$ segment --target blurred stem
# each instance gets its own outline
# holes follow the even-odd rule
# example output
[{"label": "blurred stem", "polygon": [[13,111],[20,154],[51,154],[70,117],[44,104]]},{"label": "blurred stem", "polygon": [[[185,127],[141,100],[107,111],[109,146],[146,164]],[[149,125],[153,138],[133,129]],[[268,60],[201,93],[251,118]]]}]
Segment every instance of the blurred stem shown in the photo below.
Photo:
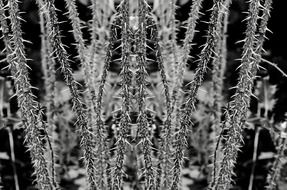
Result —
[{"label": "blurred stem", "polygon": [[171,34],[171,42],[173,58],[172,64],[167,66],[171,66],[171,76],[173,82],[175,78],[175,73],[177,65],[179,60],[178,56],[177,39],[176,17],[175,19],[176,12],[176,0],[170,0],[170,6],[169,8],[171,9],[169,17],[169,22]]},{"label": "blurred stem", "polygon": [[249,185],[248,190],[252,190],[254,178],[254,176],[256,165],[257,159],[258,149],[258,145],[260,132],[260,128],[256,126],[255,125],[255,130],[254,145],[253,156],[252,163],[252,167],[249,181]]},{"label": "blurred stem", "polygon": [[19,185],[18,177],[17,172],[16,163],[15,165],[16,161],[15,156],[14,146],[13,131],[12,133],[13,126],[9,127],[7,127],[8,134],[9,138],[10,150],[12,165],[13,173],[15,188],[15,190],[20,190]]},{"label": "blurred stem", "polygon": [[[49,149],[48,158],[50,155],[51,163],[48,163],[49,167],[49,171],[51,176],[54,187],[57,188],[58,186],[56,180],[56,172],[55,168],[56,158],[54,149],[55,145],[55,139],[58,137],[55,137],[56,131],[56,126],[54,117],[55,113],[55,89],[56,75],[55,66],[56,64],[54,58],[49,58],[49,55],[51,55],[52,49],[50,42],[48,40],[48,33],[47,28],[45,24],[45,19],[43,13],[39,12],[40,23],[41,39],[41,62],[42,70],[44,74],[44,79],[46,98],[46,105],[47,109],[46,113],[47,117],[47,134],[46,132],[47,140],[47,148]],[[44,4],[42,0],[38,0],[42,7]]]},{"label": "blurred stem", "polygon": [[278,142],[277,153],[275,161],[274,161],[271,169],[269,175],[268,173],[267,182],[266,190],[272,190],[276,189],[277,182],[280,176],[280,172],[282,167],[282,162],[281,160],[283,156],[284,158],[284,152],[286,149],[286,143],[287,123],[285,120],[285,122],[281,124],[284,129],[280,134],[280,136]]}]

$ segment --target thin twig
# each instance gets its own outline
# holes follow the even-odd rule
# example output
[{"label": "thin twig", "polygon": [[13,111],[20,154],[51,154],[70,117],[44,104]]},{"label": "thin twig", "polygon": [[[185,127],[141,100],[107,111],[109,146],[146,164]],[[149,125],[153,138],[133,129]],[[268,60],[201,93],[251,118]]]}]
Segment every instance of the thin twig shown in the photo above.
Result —
[{"label": "thin twig", "polygon": [[287,78],[287,74],[274,63],[263,58],[261,58],[262,61],[270,65],[276,69],[278,71],[286,78]]}]

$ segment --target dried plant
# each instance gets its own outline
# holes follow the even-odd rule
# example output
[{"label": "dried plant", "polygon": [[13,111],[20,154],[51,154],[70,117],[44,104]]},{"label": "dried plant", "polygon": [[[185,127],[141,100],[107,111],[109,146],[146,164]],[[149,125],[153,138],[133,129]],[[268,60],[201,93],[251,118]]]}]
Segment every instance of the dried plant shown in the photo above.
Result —
[{"label": "dried plant", "polygon": [[[62,28],[54,0],[37,0],[39,18],[41,33],[41,63],[43,74],[45,99],[38,98],[33,94],[25,50],[25,41],[22,35],[21,21],[18,0],[0,0],[0,17],[2,36],[5,48],[6,61],[14,83],[15,91],[25,130],[25,143],[28,147],[35,172],[37,189],[61,189],[58,181],[61,177],[56,166],[59,163],[64,165],[60,158],[64,152],[59,150],[64,142],[58,142],[64,138],[62,133],[63,129],[70,133],[74,128],[68,123],[74,120],[79,141],[70,146],[69,152],[79,143],[82,154],[89,190],[118,190],[126,188],[130,179],[130,189],[164,190],[177,190],[183,187],[183,169],[191,170],[194,163],[190,158],[189,166],[185,166],[188,155],[193,151],[198,151],[198,165],[205,165],[197,171],[209,181],[208,189],[226,190],[231,188],[238,154],[243,142],[243,130],[247,125],[250,102],[260,61],[269,62],[262,58],[264,42],[266,38],[267,27],[272,7],[272,0],[256,0],[248,1],[249,5],[248,14],[245,20],[247,24],[239,69],[239,76],[234,94],[226,105],[226,96],[223,91],[225,69],[229,67],[227,59],[228,50],[227,46],[228,22],[231,0],[213,0],[204,44],[200,44],[201,50],[198,55],[194,55],[193,47],[200,28],[201,16],[206,9],[204,0],[192,0],[188,19],[182,23],[176,19],[179,1],[173,0],[135,0],[93,0],[81,3],[87,3],[90,16],[87,22],[82,21],[77,0],[65,0],[66,14],[75,43],[71,48],[77,51],[76,56],[69,55],[62,36]],[[278,152],[267,180],[268,184],[267,189],[274,189],[280,175],[281,161],[286,144],[285,132],[281,131],[278,140]],[[61,104],[57,84],[62,82],[58,74],[63,76],[65,84],[69,90],[68,97]],[[206,90],[211,94],[202,98],[201,89],[206,89],[206,81],[210,82],[211,88]],[[197,64],[193,75],[188,66],[190,61]],[[178,38],[181,27],[185,28],[182,43]],[[71,63],[79,64],[79,71],[73,71]],[[249,188],[253,187],[254,163]],[[71,116],[67,116],[69,111],[64,109],[72,107]],[[208,162],[212,163],[212,170],[206,166]],[[257,148],[252,161],[258,157]],[[76,78],[75,73],[80,73],[80,79]],[[223,107],[227,107],[226,113],[222,113]],[[42,102],[46,109],[41,109]],[[285,76],[284,72],[279,68],[280,72]],[[200,151],[202,147],[209,149]],[[210,73],[211,77],[206,79]]]}]

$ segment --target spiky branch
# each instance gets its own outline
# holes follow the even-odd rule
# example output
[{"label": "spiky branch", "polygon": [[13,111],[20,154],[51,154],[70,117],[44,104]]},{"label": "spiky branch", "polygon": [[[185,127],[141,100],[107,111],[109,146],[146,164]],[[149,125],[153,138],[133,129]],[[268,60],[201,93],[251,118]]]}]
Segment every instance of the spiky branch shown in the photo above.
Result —
[{"label": "spiky branch", "polygon": [[120,10],[122,21],[121,45],[122,51],[122,55],[121,59],[122,69],[120,75],[122,79],[121,81],[122,85],[122,106],[121,110],[123,115],[122,116],[119,125],[120,128],[116,143],[117,147],[116,154],[116,167],[114,173],[114,184],[115,190],[121,189],[122,184],[123,170],[124,158],[127,147],[129,144],[127,139],[128,131],[129,133],[130,117],[130,94],[129,90],[131,86],[132,80],[132,76],[133,74],[130,69],[130,38],[128,33],[129,27],[129,0],[123,0],[120,6]]},{"label": "spiky branch", "polygon": [[138,0],[138,12],[139,24],[138,28],[137,47],[137,58],[138,66],[137,70],[135,74],[136,79],[136,83],[138,87],[138,96],[137,100],[139,108],[139,114],[137,119],[139,131],[140,140],[139,144],[141,145],[143,151],[144,163],[144,170],[143,174],[145,178],[146,185],[145,189],[149,190],[153,190],[155,187],[155,181],[154,176],[153,165],[151,156],[152,154],[151,150],[152,144],[151,142],[148,128],[149,124],[147,119],[145,102],[146,96],[146,85],[147,83],[146,78],[148,74],[145,68],[146,66],[146,36],[147,38],[146,31],[146,19],[148,8],[148,6],[145,0]]},{"label": "spiky branch", "polygon": [[212,60],[212,90],[213,96],[212,113],[213,117],[212,122],[212,128],[216,136],[218,136],[217,140],[212,139],[214,143],[213,154],[213,169],[211,177],[210,187],[213,187],[216,181],[217,165],[217,152],[219,148],[222,135],[220,131],[221,127],[222,105],[223,97],[222,91],[224,83],[223,83],[226,64],[227,54],[226,40],[227,36],[227,28],[228,24],[229,10],[230,0],[225,0],[225,7],[224,14],[220,22],[217,26],[217,33],[221,35],[221,38],[217,41],[217,45]]},{"label": "spiky branch", "polygon": [[1,24],[4,40],[7,59],[12,76],[14,80],[18,104],[20,108],[23,119],[23,123],[25,127],[25,142],[29,150],[34,169],[35,170],[36,182],[39,189],[52,189],[52,182],[49,175],[47,162],[45,158],[45,145],[43,140],[45,137],[41,133],[46,130],[46,124],[42,118],[42,113],[40,109],[40,104],[35,99],[35,97],[32,92],[32,87],[30,83],[27,61],[25,54],[24,41],[22,35],[21,24],[20,22],[21,18],[19,14],[18,2],[14,0],[9,0],[7,4],[10,18],[12,35],[10,39],[10,31],[6,21],[5,10],[6,8],[1,0],[0,3],[0,8]]},{"label": "spiky branch", "polygon": [[178,189],[179,179],[180,179],[181,167],[183,163],[184,149],[186,146],[186,138],[189,130],[191,130],[192,123],[191,120],[191,114],[195,109],[195,105],[197,98],[197,93],[199,88],[203,82],[204,76],[206,74],[207,66],[216,48],[217,41],[220,39],[220,35],[217,30],[217,25],[220,24],[225,7],[224,0],[220,0],[218,1],[214,1],[213,9],[210,19],[209,23],[209,27],[207,35],[207,39],[201,52],[199,57],[198,64],[194,77],[190,84],[190,88],[187,92],[187,100],[184,104],[183,108],[181,109],[179,114],[180,122],[179,128],[175,135],[175,150],[176,148],[174,159],[175,168],[174,169],[174,175],[172,189]]},{"label": "spiky branch", "polygon": [[[259,30],[263,38],[257,38],[256,34],[260,8],[261,7],[260,0],[249,1],[249,8],[248,15],[246,19],[247,21],[246,38],[244,39],[244,43],[241,62],[238,82],[236,87],[236,91],[232,101],[229,104],[230,106],[225,116],[225,123],[223,127],[227,131],[227,135],[225,137],[226,142],[227,142],[223,148],[223,158],[220,164],[220,169],[218,179],[218,183],[215,187],[218,189],[229,189],[232,181],[233,171],[234,165],[236,162],[237,155],[240,148],[243,140],[242,131],[247,119],[247,112],[249,107],[251,95],[252,95],[253,81],[256,76],[257,69],[259,64],[262,50],[264,35],[265,37],[266,28],[269,16],[263,16],[264,20],[261,25]],[[264,13],[269,15],[269,9]],[[262,25],[263,25],[265,29],[261,29]]]},{"label": "spiky branch", "polygon": [[60,67],[61,71],[64,75],[65,81],[69,88],[72,96],[73,107],[73,111],[77,114],[77,120],[76,124],[81,138],[81,146],[83,150],[85,164],[87,172],[90,189],[94,189],[96,188],[94,176],[95,176],[95,171],[94,164],[95,160],[94,149],[93,136],[87,124],[87,117],[84,103],[81,101],[81,97],[79,89],[79,86],[77,82],[73,77],[73,76],[69,61],[69,57],[66,51],[63,46],[61,39],[61,33],[59,29],[59,24],[54,3],[54,0],[45,0],[42,8],[41,5],[40,0],[38,0],[39,10],[43,12],[46,22],[49,35],[48,39],[53,49],[53,53],[52,56],[54,56],[56,60],[60,63]]}]

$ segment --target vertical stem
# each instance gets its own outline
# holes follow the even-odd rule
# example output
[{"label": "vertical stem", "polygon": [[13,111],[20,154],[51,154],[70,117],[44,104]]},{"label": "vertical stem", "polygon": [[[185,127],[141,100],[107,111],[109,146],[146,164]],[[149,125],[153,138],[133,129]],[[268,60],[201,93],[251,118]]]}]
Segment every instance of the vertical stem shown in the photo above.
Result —
[{"label": "vertical stem", "polygon": [[284,151],[286,151],[286,146],[287,140],[286,136],[287,130],[287,123],[286,121],[281,124],[283,130],[280,134],[280,136],[278,142],[277,153],[274,161],[270,171],[267,178],[267,183],[266,190],[275,190],[277,185],[278,179],[279,179],[282,166],[282,164],[281,160],[284,156]]},{"label": "vertical stem", "polygon": [[[56,75],[55,66],[56,64],[54,58],[49,58],[49,55],[53,54],[52,53],[52,48],[50,43],[48,39],[47,29],[45,25],[45,19],[43,13],[39,12],[40,21],[41,41],[41,64],[44,75],[45,92],[47,96],[46,102],[47,112],[46,110],[47,120],[47,124],[48,130],[47,134],[48,148],[50,151],[50,156],[51,162],[49,167],[54,187],[58,189],[58,184],[56,181],[56,176],[55,166],[56,160],[54,148],[55,147],[55,139],[58,137],[55,137],[56,131],[56,126],[54,118],[55,114],[55,93],[56,87],[55,89]],[[43,6],[44,4],[42,0],[40,0],[41,5]],[[49,136],[51,136],[51,141],[49,137]]]},{"label": "vertical stem", "polygon": [[[260,7],[261,7],[260,0],[255,0],[249,2],[249,11],[247,19],[247,23],[246,36],[244,43],[241,62],[238,83],[236,87],[236,92],[233,99],[230,103],[230,107],[227,111],[225,115],[225,123],[223,127],[227,132],[225,140],[227,142],[223,148],[223,158],[221,162],[218,179],[218,183],[215,187],[219,189],[229,189],[231,185],[233,173],[233,169],[235,165],[239,149],[243,140],[242,133],[242,129],[246,122],[248,109],[252,92],[254,78],[255,78],[259,62],[261,58],[261,53],[266,29],[262,28],[262,25],[259,26],[259,31],[262,31],[258,38],[256,34]],[[266,27],[269,16],[262,16],[263,19],[261,23],[264,22],[264,27]],[[266,9],[265,14],[269,15],[269,10],[271,9]],[[263,35],[263,38],[260,37]]]},{"label": "vertical stem", "polygon": [[41,134],[41,130],[45,130],[45,124],[42,118],[42,114],[39,108],[40,107],[39,103],[35,101],[35,97],[32,92],[32,86],[31,86],[28,74],[28,68],[25,55],[24,46],[21,27],[19,12],[17,1],[13,0],[9,0],[8,3],[9,19],[10,17],[12,36],[10,40],[9,35],[9,30],[6,19],[5,15],[5,10],[4,5],[2,0],[1,0],[0,3],[1,16],[5,18],[1,20],[1,25],[3,33],[7,59],[14,81],[18,103],[22,116],[24,120],[25,132],[25,142],[29,150],[35,173],[37,185],[39,189],[48,190],[52,188],[46,159],[45,158],[45,145],[43,142],[43,138]]},{"label": "vertical stem", "polygon": [[172,88],[172,108],[171,106],[172,111],[176,110],[177,109],[175,108],[180,106],[175,103],[179,102],[178,100],[180,96],[180,88],[182,87],[183,83],[183,79],[184,73],[189,57],[190,50],[191,48],[191,44],[194,38],[196,30],[195,29],[198,20],[200,16],[200,11],[203,0],[193,0],[191,8],[189,15],[187,29],[185,33],[185,37],[183,47],[183,54],[181,59],[176,68],[175,75],[176,75],[174,81],[175,79],[174,85]]},{"label": "vertical stem", "polygon": [[19,187],[18,174],[17,176],[16,160],[15,158],[14,143],[12,130],[11,128],[13,127],[8,126],[7,129],[9,137],[10,150],[11,156],[12,165],[13,171],[14,182],[15,186],[15,190],[19,190],[20,189]]},{"label": "vertical stem", "polygon": [[[175,148],[174,165],[173,180],[172,189],[179,189],[178,185],[180,182],[181,168],[183,163],[184,155],[184,150],[186,146],[186,140],[188,132],[192,126],[191,117],[192,113],[195,109],[195,105],[197,98],[197,93],[199,88],[203,82],[205,73],[206,75],[207,65],[216,50],[217,43],[220,38],[220,34],[217,29],[221,23],[223,15],[225,8],[224,0],[214,1],[213,9],[210,19],[206,42],[199,56],[198,65],[195,74],[194,78],[190,84],[190,88],[187,93],[187,99],[184,105],[179,114],[180,120],[179,128],[175,135]],[[199,13],[199,9],[202,1],[195,1],[199,4],[194,4],[196,12]],[[177,103],[177,93],[175,93],[173,101]],[[182,70],[176,74],[178,75],[182,74],[183,67],[177,68]],[[182,80],[179,76],[178,81]],[[189,38],[185,39],[189,42]],[[194,26],[189,26],[194,29]],[[189,32],[193,32],[188,30],[187,30]],[[186,42],[188,46],[189,43]],[[188,54],[185,55],[188,57]]]},{"label": "vertical stem", "polygon": [[183,53],[182,57],[180,61],[176,67],[174,80],[172,88],[171,103],[171,110],[173,119],[172,120],[172,124],[175,125],[175,129],[180,131],[175,132],[175,146],[176,152],[173,159],[174,168],[173,177],[172,188],[178,189],[179,179],[180,181],[180,175],[183,157],[183,151],[186,144],[185,135],[186,137],[186,132],[185,128],[180,128],[179,120],[180,114],[180,104],[181,88],[183,84],[183,77],[189,56],[192,41],[193,41],[196,32],[195,28],[200,15],[200,11],[203,0],[193,0],[191,8],[189,15],[187,29],[185,33],[185,37],[183,47]]},{"label": "vertical stem", "polygon": [[170,182],[170,178],[171,174],[170,173],[171,167],[172,167],[170,162],[169,159],[171,155],[171,148],[172,138],[171,131],[172,117],[171,100],[169,87],[165,67],[164,67],[161,48],[159,44],[158,30],[156,26],[156,23],[151,19],[147,19],[148,27],[153,27],[151,41],[154,43],[156,60],[159,66],[160,72],[161,81],[163,85],[164,90],[164,94],[166,106],[166,118],[163,125],[164,127],[162,138],[163,140],[162,147],[163,145],[163,159],[161,162],[161,164],[159,173],[164,175],[162,176],[163,182],[163,188],[168,188]]},{"label": "vertical stem", "polygon": [[147,23],[146,22],[147,12],[148,6],[145,0],[139,0],[138,6],[139,8],[138,12],[139,22],[139,34],[137,44],[137,53],[138,69],[136,72],[136,83],[138,87],[138,100],[137,100],[139,107],[139,114],[137,120],[139,129],[139,134],[141,139],[139,144],[142,144],[143,153],[144,157],[144,173],[146,186],[145,189],[149,190],[153,190],[155,187],[155,181],[154,177],[153,166],[151,157],[152,153],[151,151],[152,143],[150,140],[148,128],[149,124],[147,118],[146,111],[145,113],[146,107],[145,103],[146,89],[146,78],[148,74],[145,68],[146,66],[146,27]]},{"label": "vertical stem", "polygon": [[249,182],[248,190],[252,190],[253,186],[254,179],[254,175],[256,166],[257,159],[258,149],[258,145],[260,132],[260,128],[257,126],[255,126],[255,131],[254,144],[253,148],[254,147],[253,153],[252,164],[251,172]]},{"label": "vertical stem", "polygon": [[217,47],[213,57],[212,66],[212,88],[213,98],[212,113],[213,117],[212,122],[212,127],[214,134],[219,137],[217,139],[213,139],[215,147],[213,149],[213,156],[212,160],[213,164],[213,169],[211,177],[211,182],[209,188],[215,185],[217,173],[217,152],[219,148],[222,135],[222,130],[220,133],[221,126],[222,106],[223,96],[222,91],[224,83],[223,84],[226,64],[227,58],[227,46],[226,42],[227,34],[228,21],[229,11],[229,4],[230,6],[229,0],[225,0],[225,10],[220,24],[218,24],[217,29],[218,33],[221,34],[221,38],[217,41]]},{"label": "vertical stem", "polygon": [[128,32],[129,28],[129,17],[130,11],[129,0],[123,0],[120,6],[120,10],[122,21],[121,45],[122,49],[122,55],[121,59],[122,69],[120,74],[122,79],[122,89],[121,87],[122,93],[122,116],[119,125],[120,129],[116,145],[117,145],[116,150],[116,167],[113,178],[114,178],[114,184],[115,190],[121,189],[122,183],[124,158],[128,142],[127,137],[129,127],[130,123],[130,118],[129,114],[130,110],[130,98],[129,89],[131,85],[132,81],[132,74],[129,68],[130,68],[130,41]]},{"label": "vertical stem", "polygon": [[178,60],[178,55],[177,50],[178,52],[177,43],[177,36],[176,19],[175,17],[176,13],[176,0],[170,0],[170,10],[171,8],[170,14],[170,18],[169,22],[171,31],[171,44],[172,48],[173,60],[171,67],[171,76],[173,80],[171,81],[174,81],[175,73],[175,68],[177,68]]},{"label": "vertical stem", "polygon": [[66,83],[70,90],[72,96],[73,110],[77,116],[77,120],[76,124],[81,138],[81,143],[80,145],[83,151],[84,156],[84,160],[87,172],[90,189],[94,189],[96,188],[94,176],[95,172],[94,164],[95,160],[94,147],[92,135],[88,126],[87,119],[87,115],[84,104],[81,100],[81,96],[79,90],[78,82],[74,79],[71,67],[68,58],[69,57],[66,51],[63,46],[61,38],[61,33],[59,29],[59,24],[54,3],[54,0],[45,0],[43,7],[41,4],[41,0],[38,0],[39,9],[44,15],[47,22],[48,38],[50,44],[53,50],[52,56],[56,58],[61,65],[60,69],[64,76]]}]

